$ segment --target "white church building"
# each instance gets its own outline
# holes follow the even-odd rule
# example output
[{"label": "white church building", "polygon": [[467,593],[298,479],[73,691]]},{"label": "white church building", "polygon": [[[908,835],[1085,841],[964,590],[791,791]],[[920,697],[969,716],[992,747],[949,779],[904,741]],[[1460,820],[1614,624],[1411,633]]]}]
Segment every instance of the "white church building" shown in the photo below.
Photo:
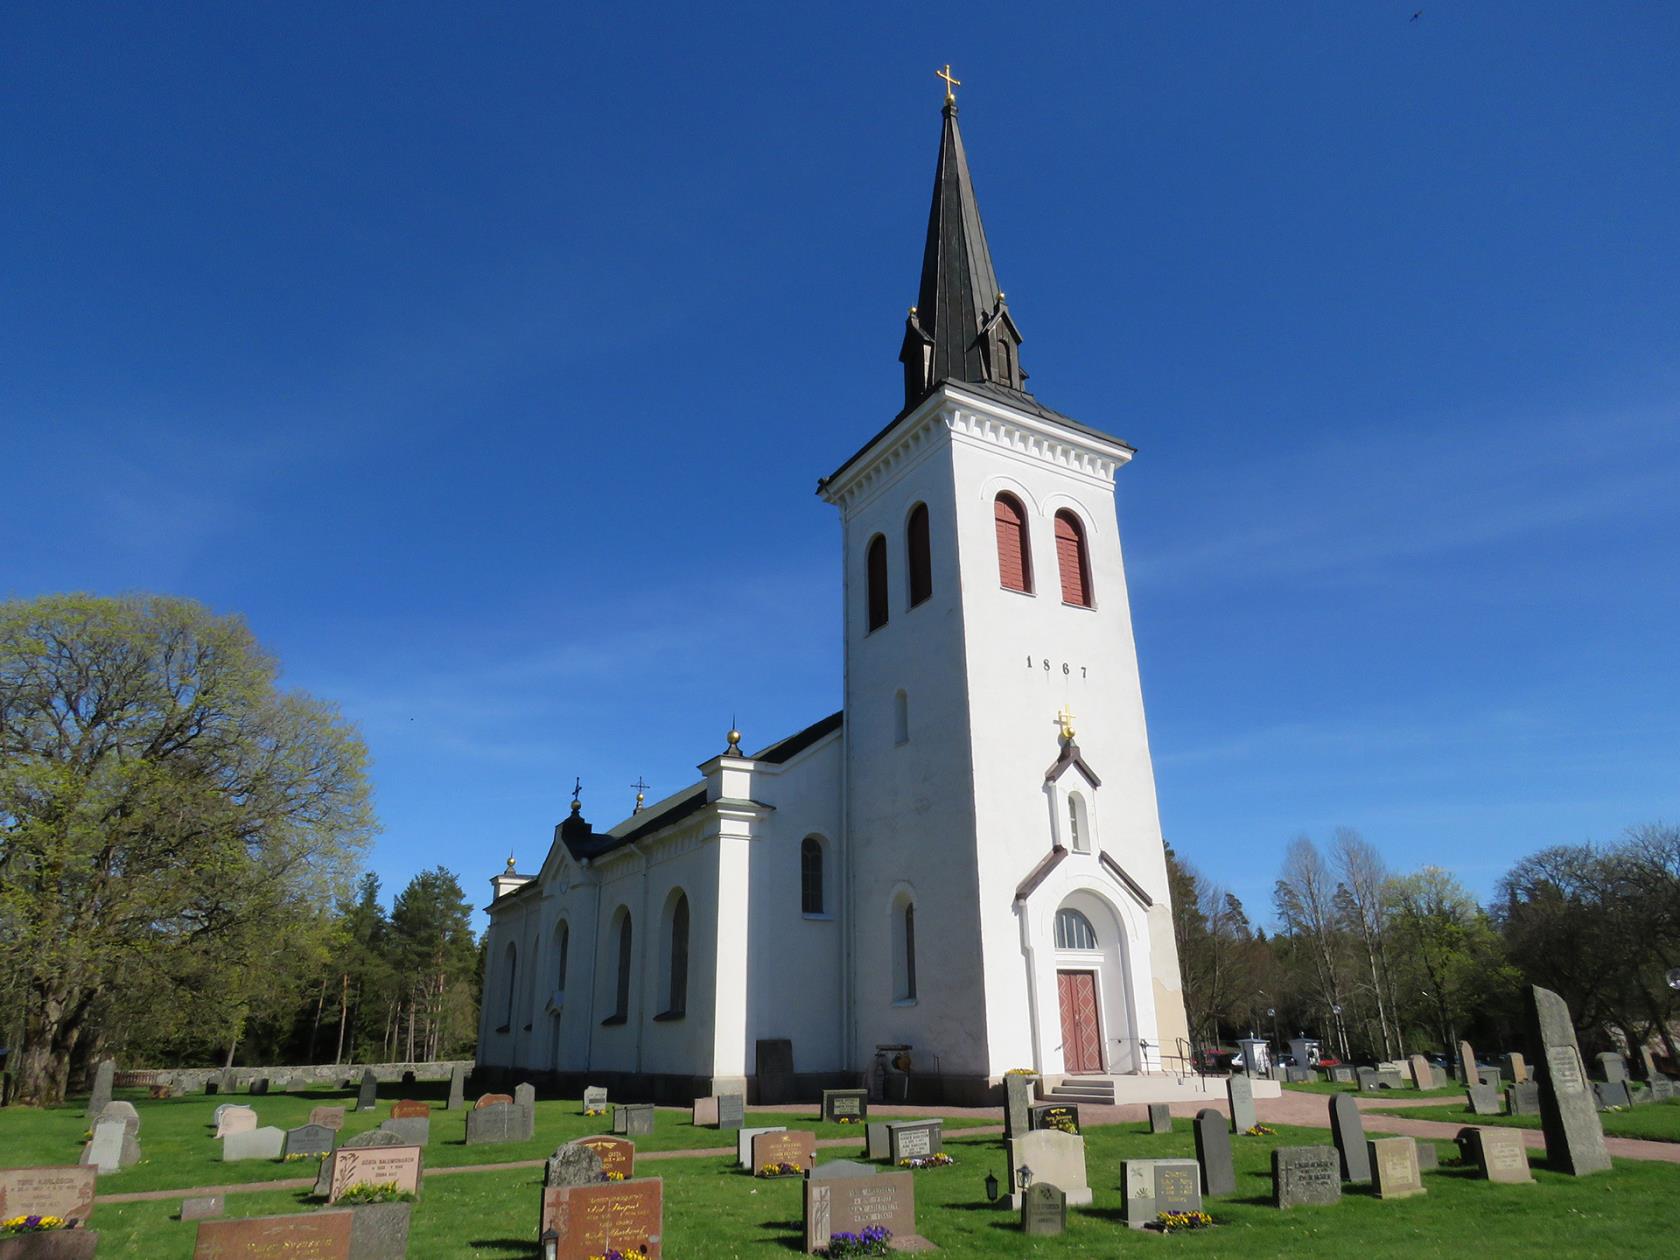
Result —
[{"label": "white church building", "polygon": [[905,409],[820,482],[819,495],[838,510],[844,542],[844,709],[753,753],[730,731],[728,747],[700,763],[694,784],[598,831],[575,799],[538,872],[494,877],[478,1053],[480,1067],[675,1102],[719,1091],[775,1102],[860,1080],[924,1101],[995,1102],[1006,1070],[1032,1067],[1047,1076],[1169,1077],[1182,1069],[1188,1034],[1115,502],[1115,477],[1134,454],[1125,442],[1051,410],[1026,389],[1018,331],[993,270],[952,100],[947,98],[919,292],[902,343]]}]

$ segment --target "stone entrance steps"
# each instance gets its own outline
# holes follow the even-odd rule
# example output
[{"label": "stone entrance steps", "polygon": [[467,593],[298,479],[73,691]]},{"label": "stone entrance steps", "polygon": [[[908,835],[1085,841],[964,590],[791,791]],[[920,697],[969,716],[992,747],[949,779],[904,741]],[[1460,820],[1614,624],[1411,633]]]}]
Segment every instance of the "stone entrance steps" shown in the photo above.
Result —
[{"label": "stone entrance steps", "polygon": [[[1104,1076],[1066,1076],[1041,1083],[1038,1093],[1043,1100],[1092,1106],[1109,1106],[1142,1103],[1190,1103],[1223,1102],[1226,1096],[1225,1077],[1182,1076],[1163,1074]],[[1282,1087],[1276,1082],[1255,1080],[1252,1087],[1256,1098],[1278,1098]]]}]

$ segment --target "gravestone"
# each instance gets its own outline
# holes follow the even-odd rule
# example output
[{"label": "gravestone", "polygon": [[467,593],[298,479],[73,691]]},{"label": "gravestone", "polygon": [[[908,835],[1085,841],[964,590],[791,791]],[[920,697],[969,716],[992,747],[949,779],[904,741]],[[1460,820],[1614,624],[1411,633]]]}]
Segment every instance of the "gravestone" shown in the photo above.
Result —
[{"label": "gravestone", "polygon": [[1031,1105],[1028,1110],[1028,1129],[1052,1128],[1071,1133],[1080,1133],[1080,1116],[1077,1104],[1055,1102]]},{"label": "gravestone", "polygon": [[514,1100],[511,1095],[503,1093],[488,1093],[480,1096],[475,1102],[474,1110],[502,1104],[512,1104]]},{"label": "gravestone", "polygon": [[1674,1083],[1665,1077],[1659,1077],[1650,1083],[1652,1097],[1654,1102],[1668,1102],[1674,1098]]},{"label": "gravestone", "polygon": [[743,1096],[738,1094],[725,1094],[718,1097],[717,1127],[721,1130],[728,1129],[737,1129],[743,1126],[745,1115],[745,1101]]},{"label": "gravestone", "polygon": [[788,1165],[801,1173],[810,1171],[816,1164],[815,1134],[807,1131],[786,1130],[759,1134],[753,1140],[752,1147],[751,1168],[755,1174],[768,1166]]},{"label": "gravestone", "polygon": [[309,1123],[323,1126],[336,1132],[341,1131],[344,1123],[345,1115],[345,1109],[341,1107],[321,1106],[310,1109],[309,1117]]},{"label": "gravestone", "polygon": [[1456,1141],[1463,1161],[1476,1166],[1481,1176],[1491,1182],[1508,1183],[1531,1183],[1533,1179],[1521,1130],[1489,1127],[1466,1127],[1459,1131]]},{"label": "gravestone", "polygon": [[626,1182],[543,1188],[539,1231],[555,1230],[559,1234],[555,1260],[584,1260],[616,1252],[642,1260],[661,1260],[663,1237],[663,1183],[659,1177]]},{"label": "gravestone", "polygon": [[889,1159],[894,1165],[905,1159],[925,1158],[942,1151],[942,1121],[938,1120],[888,1122]]},{"label": "gravestone", "polygon": [[544,1163],[544,1186],[548,1188],[596,1184],[605,1180],[605,1171],[602,1159],[596,1151],[580,1142],[574,1141],[560,1145]]},{"label": "gravestone", "polygon": [[887,1172],[864,1178],[811,1178],[803,1183],[804,1250],[809,1254],[826,1249],[832,1234],[856,1233],[875,1225],[890,1230],[894,1246],[903,1249],[920,1249],[915,1220],[914,1174],[907,1172]]},{"label": "gravestone", "polygon": [[1478,1083],[1471,1086],[1467,1091],[1467,1108],[1474,1114],[1480,1116],[1498,1115],[1500,1111],[1500,1097],[1495,1087]]},{"label": "gravestone", "polygon": [[417,1075],[415,1071],[411,1069],[407,1069],[401,1074],[400,1083],[405,1088],[413,1085],[417,1083]]},{"label": "gravestone", "polygon": [[466,1145],[515,1143],[530,1140],[534,1134],[534,1115],[532,1107],[511,1102],[499,1102],[485,1106],[481,1104],[466,1115]]},{"label": "gravestone", "polygon": [[752,1140],[758,1134],[768,1132],[785,1131],[787,1126],[766,1126],[764,1127],[744,1127],[736,1131],[737,1139],[737,1162],[739,1167],[750,1168],[752,1156]]},{"label": "gravestone", "polygon": [[1167,1134],[1172,1132],[1172,1117],[1169,1106],[1163,1103],[1150,1103],[1148,1107],[1148,1118],[1151,1134]]},{"label": "gravestone", "polygon": [[1435,1088],[1434,1072],[1432,1066],[1424,1056],[1415,1054],[1410,1056],[1409,1060],[1414,1083],[1419,1090],[1429,1090]]},{"label": "gravestone", "polygon": [[1457,1069],[1461,1081],[1468,1086],[1478,1083],[1480,1078],[1475,1059],[1473,1049],[1468,1041],[1460,1041],[1458,1049]]},{"label": "gravestone", "polygon": [[1343,1094],[1331,1099],[1330,1114],[1333,1141],[1340,1156],[1342,1180],[1358,1184],[1368,1184],[1371,1179],[1371,1170],[1361,1116],[1354,1097]]},{"label": "gravestone", "polygon": [[521,1083],[514,1088],[513,1101],[518,1105],[534,1107],[536,1100],[536,1092],[534,1086],[529,1083]]},{"label": "gravestone", "polygon": [[1091,1203],[1092,1195],[1087,1176],[1084,1137],[1051,1129],[1030,1131],[1005,1143],[1009,1172],[1008,1182],[1012,1208],[1020,1209],[1022,1199],[1021,1170],[1031,1168],[1033,1180],[1043,1179],[1063,1190],[1070,1205],[1083,1206]]},{"label": "gravestone", "polygon": [[207,1096],[214,1096],[219,1094],[220,1090],[220,1082],[214,1075],[206,1079],[204,1087],[204,1091]]},{"label": "gravestone", "polygon": [[1029,1126],[1028,1113],[1033,1102],[1036,1077],[1017,1075],[1005,1075],[1003,1081],[1005,1092],[1004,1122],[1006,1138],[1026,1132]]},{"label": "gravestone", "polygon": [[91,1138],[84,1147],[80,1160],[81,1164],[95,1167],[99,1173],[114,1173],[139,1161],[140,1155],[139,1143],[121,1120],[101,1121],[94,1125]]},{"label": "gravestone", "polygon": [[825,1122],[837,1123],[846,1120],[862,1123],[867,1117],[868,1096],[866,1090],[858,1089],[826,1090],[822,1090],[822,1117]]},{"label": "gravestone", "polygon": [[606,1135],[595,1135],[576,1140],[577,1144],[588,1148],[600,1158],[603,1174],[610,1176],[615,1173],[627,1180],[634,1175],[635,1153],[635,1143],[625,1139]]},{"label": "gravestone", "polygon": [[1425,1193],[1421,1178],[1415,1141],[1409,1137],[1387,1137],[1368,1141],[1368,1161],[1372,1169],[1374,1188],[1377,1197],[1386,1199],[1410,1197]]},{"label": "gravestone", "polygon": [[1302,1206],[1326,1206],[1338,1203],[1342,1195],[1341,1157],[1336,1148],[1329,1146],[1276,1147],[1271,1154],[1274,1206],[1281,1209]]},{"label": "gravestone", "polygon": [[1211,1197],[1234,1195],[1236,1188],[1231,1139],[1225,1117],[1215,1109],[1207,1108],[1198,1112],[1194,1124],[1196,1158],[1201,1170],[1204,1195]]},{"label": "gravestone", "polygon": [[1628,1110],[1632,1105],[1632,1100],[1626,1080],[1613,1082],[1591,1082],[1597,1109],[1603,1111],[1614,1107]]},{"label": "gravestone", "polygon": [[269,1093],[270,1081],[267,1076],[260,1076],[255,1078],[250,1082],[248,1092],[252,1095],[265,1096]]},{"label": "gravestone", "polygon": [[182,1222],[221,1218],[225,1214],[225,1198],[220,1194],[187,1198],[182,1201],[179,1215]]},{"label": "gravestone", "polygon": [[1355,1070],[1359,1088],[1363,1092],[1375,1092],[1385,1090],[1395,1090],[1403,1087],[1404,1081],[1400,1072],[1396,1069],[1378,1069],[1362,1067]]},{"label": "gravestone", "polygon": [[1597,1057],[1602,1077],[1605,1082],[1614,1083],[1626,1081],[1628,1077],[1626,1062],[1620,1052],[1601,1052]]},{"label": "gravestone", "polygon": [[333,1130],[321,1125],[307,1124],[286,1130],[282,1154],[286,1158],[296,1155],[325,1156],[333,1150],[336,1135]]},{"label": "gravestone", "polygon": [[1506,1092],[1507,1115],[1540,1115],[1540,1088],[1538,1082],[1531,1080],[1523,1083],[1512,1085]]},{"label": "gravestone", "polygon": [[[868,1122],[865,1127],[866,1131],[866,1158],[873,1160],[886,1160],[890,1153],[890,1144],[887,1121],[881,1122]],[[1025,1133],[1024,1127],[1021,1132]]]},{"label": "gravestone", "polygon": [[655,1120],[654,1104],[631,1104],[621,1103],[614,1106],[612,1129],[613,1133],[631,1137],[653,1135]]},{"label": "gravestone", "polygon": [[0,1169],[0,1221],[22,1216],[56,1216],[85,1225],[93,1208],[98,1171],[94,1166],[64,1165]]},{"label": "gravestone", "polygon": [[389,1115],[389,1119],[429,1119],[431,1113],[429,1104],[420,1101],[403,1099],[393,1103]]},{"label": "gravestone", "polygon": [[1530,1076],[1524,1056],[1519,1053],[1510,1053],[1503,1056],[1501,1060],[1503,1074],[1514,1084],[1522,1084],[1530,1081]]},{"label": "gravestone", "polygon": [[718,1122],[718,1107],[719,1099],[716,1095],[695,1099],[692,1106],[691,1123],[694,1127],[716,1127]]},{"label": "gravestone", "polygon": [[1540,1091],[1540,1103],[1549,1167],[1575,1176],[1607,1171],[1612,1166],[1604,1145],[1602,1127],[1589,1091],[1575,1033],[1566,1003],[1555,992],[1533,985],[1528,992],[1531,1045],[1541,1049],[1544,1070]]},{"label": "gravestone", "polygon": [[254,1130],[258,1124],[257,1112],[248,1107],[223,1104],[216,1109],[215,1119],[217,1124],[216,1137],[224,1138],[232,1134]]},{"label": "gravestone", "polygon": [[874,1177],[880,1170],[870,1164],[844,1159],[822,1163],[807,1171],[806,1176],[807,1180],[824,1180],[865,1177]]},{"label": "gravestone", "polygon": [[1136,1230],[1154,1224],[1160,1212],[1199,1212],[1202,1208],[1200,1169],[1195,1161],[1183,1159],[1122,1160],[1122,1181],[1124,1196],[1124,1218],[1127,1225]]},{"label": "gravestone", "polygon": [[1049,1182],[1035,1181],[1024,1194],[1021,1209],[1021,1229],[1026,1235],[1052,1236],[1064,1233],[1067,1225],[1067,1197],[1059,1188]]},{"label": "gravestone", "polygon": [[1336,1065],[1329,1069],[1330,1080],[1335,1083],[1354,1083],[1356,1079],[1355,1070],[1349,1065]]},{"label": "gravestone", "polygon": [[1416,1150],[1420,1172],[1436,1170],[1439,1166],[1439,1155],[1436,1143],[1432,1141],[1419,1139],[1416,1143]]},{"label": "gravestone", "polygon": [[377,1099],[377,1078],[371,1069],[366,1069],[362,1076],[358,1093],[357,1111],[365,1111],[374,1109]]},{"label": "gravestone", "polygon": [[352,1211],[351,1260],[406,1260],[409,1229],[412,1212],[411,1205],[399,1202],[355,1206]]},{"label": "gravestone", "polygon": [[351,1187],[360,1184],[381,1185],[395,1183],[400,1193],[419,1195],[420,1191],[423,1158],[422,1149],[412,1146],[366,1147],[344,1146],[335,1151],[328,1197],[328,1202],[335,1202]]},{"label": "gravestone", "polygon": [[380,1129],[396,1134],[404,1145],[425,1146],[429,1144],[429,1117],[406,1117],[388,1119],[381,1124]]},{"label": "gravestone", "polygon": [[193,1260],[274,1260],[278,1257],[298,1256],[316,1260],[349,1260],[354,1213],[347,1211],[321,1211],[266,1217],[198,1221]]},{"label": "gravestone", "polygon": [[112,1100],[115,1064],[111,1058],[101,1059],[96,1068],[87,1110],[88,1117],[99,1117]]},{"label": "gravestone", "polygon": [[1233,1073],[1226,1081],[1232,1133],[1245,1133],[1258,1123],[1253,1097],[1252,1082],[1248,1075]]},{"label": "gravestone", "polygon": [[457,1110],[464,1108],[464,1090],[466,1075],[466,1068],[460,1064],[451,1068],[448,1094],[446,1104],[446,1110]]},{"label": "gravestone", "polygon": [[399,1135],[382,1129],[372,1129],[343,1140],[338,1149],[348,1148],[353,1149],[393,1147],[404,1145]]},{"label": "gravestone", "polygon": [[237,1162],[247,1160],[275,1160],[282,1156],[285,1140],[285,1131],[276,1126],[265,1126],[251,1130],[232,1133],[223,1139],[222,1162]]},{"label": "gravestone", "polygon": [[608,1092],[605,1087],[591,1086],[583,1090],[582,1106],[585,1113],[603,1111],[608,1103]]}]

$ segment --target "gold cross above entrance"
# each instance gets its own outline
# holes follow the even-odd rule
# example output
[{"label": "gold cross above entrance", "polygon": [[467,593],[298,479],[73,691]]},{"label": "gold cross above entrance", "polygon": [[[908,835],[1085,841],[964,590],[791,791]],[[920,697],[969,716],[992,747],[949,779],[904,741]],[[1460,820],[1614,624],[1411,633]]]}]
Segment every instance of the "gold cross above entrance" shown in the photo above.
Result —
[{"label": "gold cross above entrance", "polygon": [[943,70],[936,73],[936,77],[941,77],[947,84],[946,98],[949,101],[954,101],[954,86],[961,86],[961,81],[951,77],[951,64],[947,63]]}]

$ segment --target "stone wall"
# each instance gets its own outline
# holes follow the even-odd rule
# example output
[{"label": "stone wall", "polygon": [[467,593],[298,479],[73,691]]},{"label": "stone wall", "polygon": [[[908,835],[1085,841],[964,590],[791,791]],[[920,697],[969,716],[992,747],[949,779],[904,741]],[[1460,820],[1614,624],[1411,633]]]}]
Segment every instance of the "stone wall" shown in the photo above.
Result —
[{"label": "stone wall", "polygon": [[400,1083],[411,1072],[415,1081],[447,1081],[457,1065],[470,1074],[475,1066],[472,1060],[452,1061],[312,1065],[238,1066],[227,1068],[118,1069],[113,1082],[118,1087],[140,1088],[156,1084],[169,1084],[178,1092],[202,1092],[208,1080],[230,1078],[233,1084],[224,1092],[246,1092],[253,1081],[263,1078],[270,1080],[270,1088],[278,1093],[282,1080],[294,1087],[354,1088],[370,1068],[381,1083]]}]

